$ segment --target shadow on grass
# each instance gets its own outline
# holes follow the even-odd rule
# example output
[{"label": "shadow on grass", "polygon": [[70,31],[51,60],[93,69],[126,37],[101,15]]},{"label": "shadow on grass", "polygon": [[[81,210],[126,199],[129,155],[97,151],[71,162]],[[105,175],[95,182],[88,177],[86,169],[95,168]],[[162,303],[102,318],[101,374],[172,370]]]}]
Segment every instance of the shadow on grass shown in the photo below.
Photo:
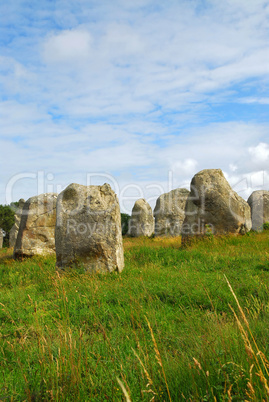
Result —
[{"label": "shadow on grass", "polygon": [[256,266],[256,268],[257,270],[269,272],[269,263],[265,264],[260,264]]},{"label": "shadow on grass", "polygon": [[0,264],[9,261],[13,260],[13,249],[9,248],[4,248],[0,250]]}]

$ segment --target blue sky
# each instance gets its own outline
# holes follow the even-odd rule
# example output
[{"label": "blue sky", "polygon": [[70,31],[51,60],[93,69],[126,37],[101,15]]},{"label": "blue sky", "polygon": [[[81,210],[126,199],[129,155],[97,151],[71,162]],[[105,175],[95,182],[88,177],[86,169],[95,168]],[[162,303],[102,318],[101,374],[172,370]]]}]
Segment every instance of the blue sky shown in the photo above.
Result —
[{"label": "blue sky", "polygon": [[221,168],[234,189],[245,198],[255,189],[269,189],[269,22],[269,1],[261,0],[172,0],[164,2],[159,0],[71,1],[30,1],[14,0],[0,3],[0,150],[0,203],[15,201],[22,197],[26,199],[41,192],[53,191],[58,192],[70,183],[97,184],[110,183],[118,193],[123,211],[129,212],[136,198],[145,197],[154,206],[155,200],[161,193],[176,187],[189,187],[192,176],[204,168]]}]

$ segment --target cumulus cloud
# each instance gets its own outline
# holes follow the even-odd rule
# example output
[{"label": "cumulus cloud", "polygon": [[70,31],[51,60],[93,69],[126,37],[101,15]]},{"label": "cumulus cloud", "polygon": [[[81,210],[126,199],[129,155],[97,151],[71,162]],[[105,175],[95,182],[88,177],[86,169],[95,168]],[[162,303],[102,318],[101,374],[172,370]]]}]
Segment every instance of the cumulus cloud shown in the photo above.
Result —
[{"label": "cumulus cloud", "polygon": [[249,147],[249,149],[248,150],[250,155],[253,162],[258,165],[263,164],[265,168],[266,167],[269,167],[269,144],[261,142],[257,146],[253,147]]}]

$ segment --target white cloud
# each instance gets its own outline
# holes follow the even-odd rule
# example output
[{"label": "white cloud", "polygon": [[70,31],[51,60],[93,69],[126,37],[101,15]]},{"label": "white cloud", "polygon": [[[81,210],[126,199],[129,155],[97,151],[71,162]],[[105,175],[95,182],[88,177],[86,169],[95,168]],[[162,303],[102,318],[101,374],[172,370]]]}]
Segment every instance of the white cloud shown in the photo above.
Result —
[{"label": "white cloud", "polygon": [[117,23],[113,23],[108,26],[105,34],[103,38],[101,38],[101,49],[107,51],[114,59],[116,55],[117,56],[125,57],[131,54],[138,54],[144,51],[144,42],[135,29],[130,26]]},{"label": "white cloud", "polygon": [[185,175],[190,176],[188,175],[192,175],[196,172],[196,168],[198,163],[196,160],[189,158],[186,159],[180,162],[180,160],[172,164],[171,169],[175,174]]},{"label": "white cloud", "polygon": [[87,59],[90,55],[92,42],[92,38],[89,32],[80,30],[66,30],[51,36],[47,38],[43,46],[43,54],[44,58],[47,63],[74,63],[78,65],[83,60]]},{"label": "white cloud", "polygon": [[[264,111],[267,104],[268,58],[267,22],[269,9],[268,1],[218,0],[164,3],[160,1],[142,0],[135,2],[121,0],[97,2],[65,2],[60,0],[53,5],[41,6],[34,2],[26,9],[7,3],[5,7],[13,12],[5,13],[7,41],[0,63],[0,82],[3,97],[0,106],[1,129],[0,146],[2,150],[0,178],[1,201],[4,196],[4,186],[11,176],[19,172],[43,170],[55,174],[54,184],[64,185],[72,181],[85,182],[86,172],[109,172],[117,177],[121,187],[133,181],[144,188],[154,183],[167,191],[169,171],[173,172],[173,187],[188,187],[193,173],[204,168],[220,168],[229,173],[231,182],[235,184],[245,179],[245,175],[268,171],[268,119]],[[261,179],[252,179],[256,187]],[[244,193],[251,189],[249,180]],[[31,189],[29,178],[25,187]],[[24,190],[23,184],[16,194]],[[247,104],[248,114],[243,108]],[[147,192],[152,195],[152,189]]]},{"label": "white cloud", "polygon": [[[2,155],[0,181],[6,184],[13,175],[24,172],[37,174],[38,170],[44,172],[45,178],[48,173],[52,173],[54,177],[53,181],[45,180],[44,192],[48,190],[48,185],[53,185],[56,192],[57,186],[62,188],[71,182],[79,182],[86,185],[87,173],[95,174],[99,172],[106,172],[113,176],[118,184],[121,193],[128,184],[137,185],[130,194],[136,195],[136,187],[140,188],[145,198],[151,198],[151,205],[161,192],[165,192],[177,187],[189,187],[192,176],[197,172],[205,168],[220,168],[225,171],[230,166],[237,165],[238,169],[227,176],[228,181],[241,196],[246,197],[252,189],[262,185],[266,186],[269,169],[264,168],[265,180],[261,183],[261,173],[255,171],[256,166],[249,156],[249,147],[245,145],[250,142],[255,143],[258,139],[263,137],[265,128],[257,125],[250,125],[234,123],[220,123],[185,132],[183,137],[167,136],[167,142],[161,146],[156,141],[155,135],[151,136],[150,132],[154,130],[154,125],[147,127],[148,135],[143,142],[139,134],[134,134],[134,128],[139,129],[139,124],[125,124],[124,129],[119,126],[111,127],[108,123],[90,124],[83,131],[72,130],[67,136],[68,125],[47,121],[45,125],[36,123],[35,129],[27,132],[27,123],[20,126],[24,130],[23,141],[0,140],[0,147],[7,152]],[[18,182],[14,188],[14,195],[15,199],[22,197],[27,198],[38,191],[37,181],[27,178]],[[266,151],[266,147],[259,144],[252,147],[259,156],[260,150]],[[131,210],[134,199],[127,203],[125,198],[125,204]],[[3,186],[1,193],[6,190]],[[106,181],[105,178],[98,179]]]},{"label": "white cloud", "polygon": [[[264,77],[268,72],[268,63],[267,40],[257,32],[257,25],[262,26],[266,17],[261,3],[257,3],[256,7],[246,7],[237,3],[224,7],[214,1],[204,14],[196,14],[196,2],[178,4],[172,3],[158,9],[158,4],[146,11],[150,3],[143,2],[144,9],[126,4],[120,8],[116,1],[115,7],[109,6],[106,11],[111,13],[110,19],[102,21],[103,15],[98,17],[96,23],[83,23],[72,29],[52,33],[45,40],[42,46],[45,59],[49,64],[49,68],[44,70],[41,91],[46,91],[61,108],[61,113],[79,117],[86,115],[90,116],[148,112],[153,110],[156,104],[167,110],[183,107],[194,108],[193,102],[204,102],[208,92],[223,90],[233,84],[253,76]],[[52,64],[60,63],[58,68]],[[71,68],[73,74],[68,73]]]},{"label": "white cloud", "polygon": [[263,143],[259,143],[258,145],[254,147],[250,147],[249,150],[248,150],[252,160],[255,164],[267,164],[265,165],[269,167],[269,144],[265,143],[261,142]]},{"label": "white cloud", "polygon": [[232,163],[229,164],[229,169],[233,172],[234,172],[238,169],[236,165]]},{"label": "white cloud", "polygon": [[233,189],[235,191],[243,198],[246,200],[250,195],[253,191],[260,190],[269,190],[269,170],[263,170],[261,171],[254,171],[236,175],[237,174],[229,175],[226,171],[225,176],[228,181]]},{"label": "white cloud", "polygon": [[263,171],[254,172],[250,174],[248,179],[249,181],[249,187],[256,189],[262,189],[266,188],[269,184],[269,172],[262,170]]},{"label": "white cloud", "polygon": [[263,97],[258,98],[256,97],[245,97],[243,98],[239,98],[238,101],[239,103],[248,104],[253,104],[257,103],[258,104],[269,105],[269,98]]}]

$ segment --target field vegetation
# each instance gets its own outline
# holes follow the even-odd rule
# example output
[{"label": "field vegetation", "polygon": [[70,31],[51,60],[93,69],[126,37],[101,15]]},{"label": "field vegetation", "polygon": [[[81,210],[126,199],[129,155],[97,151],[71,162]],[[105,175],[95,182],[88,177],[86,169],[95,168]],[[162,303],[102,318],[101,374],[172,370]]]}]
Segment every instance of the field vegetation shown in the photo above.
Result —
[{"label": "field vegetation", "polygon": [[217,238],[212,235],[182,248],[180,238],[166,239],[154,238],[124,239],[125,255],[125,268],[121,274],[91,275],[78,268],[62,275],[55,272],[55,258],[34,258],[14,262],[11,249],[0,250],[0,401],[7,401],[185,401],[269,401],[269,362],[269,254],[268,249],[269,231],[242,236]]}]

